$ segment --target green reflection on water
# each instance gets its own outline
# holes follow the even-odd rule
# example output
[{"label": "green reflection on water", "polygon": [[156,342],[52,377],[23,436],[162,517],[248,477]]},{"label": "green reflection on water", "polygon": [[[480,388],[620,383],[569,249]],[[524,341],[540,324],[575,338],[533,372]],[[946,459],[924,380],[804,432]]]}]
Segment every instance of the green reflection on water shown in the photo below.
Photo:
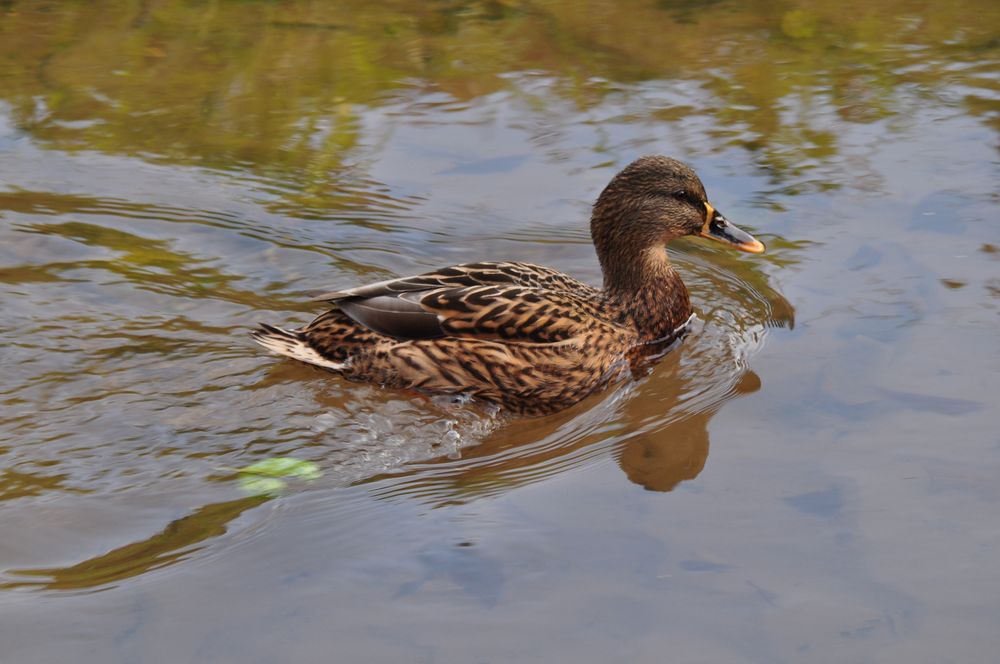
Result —
[{"label": "green reflection on water", "polygon": [[[751,152],[784,194],[839,185],[808,173],[839,153],[838,136],[822,113],[830,107],[844,121],[863,124],[895,116],[903,125],[915,99],[934,100],[945,84],[964,86],[963,106],[995,129],[1000,129],[991,73],[1000,49],[993,26],[1000,24],[1000,6],[990,0],[962,0],[950,3],[801,1],[780,3],[674,2],[396,2],[132,2],[107,0],[89,3],[9,3],[0,10],[0,98],[10,105],[18,128],[46,144],[68,150],[85,149],[228,169],[249,167],[270,178],[286,181],[295,202],[305,205],[318,195],[361,143],[384,140],[383,129],[363,129],[363,116],[369,107],[402,106],[411,117],[431,108],[461,107],[496,91],[514,91],[530,104],[544,105],[513,71],[550,77],[555,93],[582,111],[647,80],[686,82],[684,103],[651,103],[634,120],[679,123],[692,117],[713,118],[714,150],[737,145]],[[426,98],[432,92],[444,93],[437,102]]]}]

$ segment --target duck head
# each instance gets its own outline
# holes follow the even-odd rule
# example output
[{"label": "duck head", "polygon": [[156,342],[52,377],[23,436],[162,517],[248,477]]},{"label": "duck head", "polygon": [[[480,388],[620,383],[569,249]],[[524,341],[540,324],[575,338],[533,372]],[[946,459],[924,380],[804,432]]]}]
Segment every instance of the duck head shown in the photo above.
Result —
[{"label": "duck head", "polygon": [[630,281],[636,277],[636,271],[650,270],[650,264],[666,263],[664,247],[672,239],[690,235],[704,237],[721,242],[736,249],[753,253],[764,253],[765,246],[749,234],[732,224],[709,203],[702,182],[691,168],[682,162],[664,156],[644,156],[633,162],[615,176],[599,196],[594,206],[591,221],[591,233],[607,282]]}]

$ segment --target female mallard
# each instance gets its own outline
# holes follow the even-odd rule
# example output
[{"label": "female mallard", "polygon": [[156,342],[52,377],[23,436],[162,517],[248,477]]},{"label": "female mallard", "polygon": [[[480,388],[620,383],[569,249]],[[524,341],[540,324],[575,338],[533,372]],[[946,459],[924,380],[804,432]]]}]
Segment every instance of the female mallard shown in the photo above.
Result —
[{"label": "female mallard", "polygon": [[594,205],[590,230],[605,280],[601,291],[555,270],[525,263],[484,262],[459,265],[432,272],[324,294],[314,299],[334,306],[302,329],[286,330],[264,324],[252,333],[254,340],[271,351],[360,380],[435,393],[466,394],[524,414],[544,414],[572,405],[619,375],[637,349],[678,335],[692,314],[687,289],[666,255],[665,244],[675,238],[693,234],[711,238],[748,252],[762,253],[765,245],[733,225],[709,204],[701,181],[689,166],[668,157],[648,156],[634,161],[611,180]]}]

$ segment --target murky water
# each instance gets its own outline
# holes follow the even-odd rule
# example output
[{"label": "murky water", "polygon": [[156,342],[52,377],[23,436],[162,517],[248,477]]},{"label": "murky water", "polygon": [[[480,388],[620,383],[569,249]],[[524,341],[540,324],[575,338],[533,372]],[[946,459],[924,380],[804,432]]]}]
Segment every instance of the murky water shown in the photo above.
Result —
[{"label": "murky water", "polygon": [[[1000,335],[1000,5],[994,2],[562,2],[25,2],[6,0],[0,11],[0,662],[566,661],[601,662],[990,662],[1000,645]],[[645,376],[547,418],[525,419],[346,382],[261,352],[245,334],[258,321],[307,321],[315,312],[305,294],[481,258],[543,263],[596,283],[601,279],[586,225],[590,202],[616,170],[643,152],[675,155],[696,167],[718,209],[769,244],[767,256],[739,256],[692,239],[671,246],[700,316],[692,333]],[[277,496],[250,496],[234,470],[277,455],[315,461],[322,477],[293,481]]]}]

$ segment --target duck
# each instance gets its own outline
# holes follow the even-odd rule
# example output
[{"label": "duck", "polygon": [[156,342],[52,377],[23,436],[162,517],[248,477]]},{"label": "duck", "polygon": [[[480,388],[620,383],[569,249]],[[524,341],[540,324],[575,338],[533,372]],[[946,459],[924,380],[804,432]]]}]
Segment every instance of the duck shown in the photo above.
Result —
[{"label": "duck", "polygon": [[686,236],[706,238],[749,253],[764,253],[765,245],[730,222],[709,202],[702,182],[690,166],[670,157],[651,155],[636,159],[613,177],[594,203],[590,221],[591,236],[604,278],[600,289],[551,268],[520,262],[498,261],[472,262],[342,290],[327,291],[310,301],[326,304],[327,310],[302,328],[288,329],[264,323],[251,332],[253,340],[271,352],[340,374],[347,379],[434,395],[446,395],[494,404],[517,415],[543,415],[567,408],[626,374],[632,358],[654,345],[661,347],[681,337],[693,315],[688,290],[665,250],[671,240]]}]

